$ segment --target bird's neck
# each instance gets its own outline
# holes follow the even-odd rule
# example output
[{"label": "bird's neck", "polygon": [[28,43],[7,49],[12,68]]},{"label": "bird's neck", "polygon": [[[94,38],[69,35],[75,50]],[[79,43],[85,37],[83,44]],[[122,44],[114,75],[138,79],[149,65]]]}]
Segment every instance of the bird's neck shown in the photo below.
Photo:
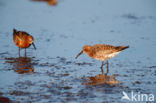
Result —
[{"label": "bird's neck", "polygon": [[86,53],[88,56],[93,57],[93,53],[90,51]]}]

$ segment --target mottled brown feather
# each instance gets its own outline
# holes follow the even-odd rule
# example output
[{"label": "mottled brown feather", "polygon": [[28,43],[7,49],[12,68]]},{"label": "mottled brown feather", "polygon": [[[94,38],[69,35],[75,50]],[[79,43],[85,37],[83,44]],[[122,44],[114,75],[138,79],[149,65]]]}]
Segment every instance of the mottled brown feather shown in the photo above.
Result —
[{"label": "mottled brown feather", "polygon": [[111,58],[115,56],[119,53],[121,53],[119,52],[129,47],[127,46],[113,46],[105,44],[95,44],[97,45],[93,45],[91,48],[90,52],[87,53],[89,56],[95,59],[103,61]]},{"label": "mottled brown feather", "polygon": [[114,52],[118,52],[117,51],[114,46],[103,44],[97,44],[93,46],[92,47],[92,51],[91,51],[93,56],[104,56],[110,54]]},{"label": "mottled brown feather", "polygon": [[32,44],[29,42],[29,38],[34,38],[32,36],[27,33],[23,31],[14,31],[13,36],[14,43],[19,47],[22,48],[27,48]]}]

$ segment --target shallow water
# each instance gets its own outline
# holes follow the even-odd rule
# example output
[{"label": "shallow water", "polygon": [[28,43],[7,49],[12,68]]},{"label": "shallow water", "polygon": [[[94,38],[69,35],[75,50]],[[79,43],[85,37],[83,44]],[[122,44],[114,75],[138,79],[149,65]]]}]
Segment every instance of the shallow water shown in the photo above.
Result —
[{"label": "shallow water", "polygon": [[[47,103],[60,102],[67,103],[65,102],[78,103],[82,102],[87,103],[127,103],[127,100],[121,100],[123,90],[130,95],[131,91],[138,92],[145,94],[154,94],[156,97],[156,57],[155,53],[156,49],[156,15],[155,11],[156,9],[154,0],[147,1],[145,0],[117,0],[119,1],[93,0],[60,0],[56,6],[51,6],[44,2],[34,2],[30,0],[1,0],[0,3],[0,42],[0,96],[8,97],[12,101],[20,102]],[[92,59],[84,54],[75,60],[75,56],[81,51],[83,45],[89,44],[91,45],[101,43],[116,45],[129,45],[130,47],[111,60],[109,60],[109,73],[102,75],[100,68],[101,62]],[[25,31],[34,36],[37,49],[36,51],[31,46],[27,51],[27,57],[18,57],[18,49],[14,44],[12,38],[12,32],[13,28]],[[24,55],[24,50],[21,50],[21,55]]]}]

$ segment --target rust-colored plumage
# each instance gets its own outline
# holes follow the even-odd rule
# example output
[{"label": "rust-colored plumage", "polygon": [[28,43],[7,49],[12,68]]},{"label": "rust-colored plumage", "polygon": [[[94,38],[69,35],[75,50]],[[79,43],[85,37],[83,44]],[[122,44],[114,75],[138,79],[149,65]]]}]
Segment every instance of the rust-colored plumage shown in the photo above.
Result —
[{"label": "rust-colored plumage", "polygon": [[46,2],[51,6],[53,6],[57,4],[58,2],[58,0],[31,0],[33,1]]},{"label": "rust-colored plumage", "polygon": [[104,60],[105,62],[107,59],[107,70],[108,72],[108,59],[112,58],[116,56],[118,54],[123,50],[127,48],[129,48],[129,46],[114,46],[103,44],[95,44],[97,45],[89,46],[91,45],[86,45],[84,46],[82,51],[75,57],[77,60],[78,56],[79,56],[83,53],[89,54],[87,55],[90,56],[90,57],[95,59],[98,60],[102,61],[102,63],[101,67],[102,71],[104,70],[102,69],[104,64]]},{"label": "rust-colored plumage", "polygon": [[20,48],[24,48],[25,50],[25,57],[26,55],[26,48],[30,47],[31,43],[34,47],[35,50],[36,48],[34,42],[34,38],[29,34],[23,31],[18,31],[15,29],[13,29],[13,38],[15,45],[19,47],[19,57],[20,55]]}]

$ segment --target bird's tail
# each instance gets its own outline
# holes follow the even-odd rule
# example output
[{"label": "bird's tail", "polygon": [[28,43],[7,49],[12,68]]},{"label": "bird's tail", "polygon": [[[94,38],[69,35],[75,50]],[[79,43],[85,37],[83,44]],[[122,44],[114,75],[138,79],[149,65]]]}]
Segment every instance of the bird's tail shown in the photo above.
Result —
[{"label": "bird's tail", "polygon": [[129,46],[117,46],[116,49],[120,51],[124,50],[125,49],[129,48]]},{"label": "bird's tail", "polygon": [[15,29],[13,29],[13,34],[14,36],[17,32],[17,30]]}]

